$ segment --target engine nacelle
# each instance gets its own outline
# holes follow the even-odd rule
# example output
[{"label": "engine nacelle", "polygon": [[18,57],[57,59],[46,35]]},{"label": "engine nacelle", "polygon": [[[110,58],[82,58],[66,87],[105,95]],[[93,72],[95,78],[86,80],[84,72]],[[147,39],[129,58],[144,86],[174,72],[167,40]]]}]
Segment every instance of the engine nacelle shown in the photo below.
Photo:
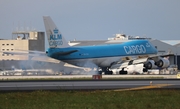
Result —
[{"label": "engine nacelle", "polygon": [[157,68],[156,64],[155,66],[155,61],[153,60],[148,60],[144,65],[144,66],[146,69],[150,69]]},{"label": "engine nacelle", "polygon": [[170,64],[169,60],[166,58],[161,58],[159,61],[155,62],[155,66],[156,65],[161,68],[167,68]]}]

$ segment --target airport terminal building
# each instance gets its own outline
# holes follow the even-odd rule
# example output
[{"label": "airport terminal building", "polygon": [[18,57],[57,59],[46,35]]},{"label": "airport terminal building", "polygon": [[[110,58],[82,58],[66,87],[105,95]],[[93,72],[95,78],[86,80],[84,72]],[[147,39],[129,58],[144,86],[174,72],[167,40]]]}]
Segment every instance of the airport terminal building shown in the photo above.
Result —
[{"label": "airport terminal building", "polygon": [[23,68],[27,67],[30,68],[32,67],[28,65],[28,61],[30,57],[27,55],[21,55],[5,54],[1,53],[4,52],[22,52],[27,53],[29,49],[30,50],[39,51],[43,51],[44,53],[45,47],[45,34],[44,32],[36,31],[16,31],[12,33],[12,40],[0,39],[0,47],[1,51],[0,58],[0,69],[3,70],[8,70],[14,68]]}]

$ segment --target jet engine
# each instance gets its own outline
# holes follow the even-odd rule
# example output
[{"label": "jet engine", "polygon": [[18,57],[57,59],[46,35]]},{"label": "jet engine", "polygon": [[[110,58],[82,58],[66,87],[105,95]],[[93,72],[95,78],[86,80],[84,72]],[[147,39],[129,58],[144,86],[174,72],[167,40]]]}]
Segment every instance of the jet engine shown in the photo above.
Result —
[{"label": "jet engine", "polygon": [[157,68],[156,64],[155,66],[155,61],[153,60],[148,60],[144,65],[144,66],[146,69],[150,69]]},{"label": "jet engine", "polygon": [[166,58],[161,58],[159,61],[155,62],[155,66],[156,65],[161,68],[165,68],[169,66],[170,64],[169,60]]}]

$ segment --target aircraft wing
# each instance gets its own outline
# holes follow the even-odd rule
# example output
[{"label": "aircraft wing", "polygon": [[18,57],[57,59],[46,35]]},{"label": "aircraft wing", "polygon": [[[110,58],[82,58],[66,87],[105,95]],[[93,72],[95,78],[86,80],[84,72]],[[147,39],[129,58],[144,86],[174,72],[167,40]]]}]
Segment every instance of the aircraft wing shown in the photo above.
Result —
[{"label": "aircraft wing", "polygon": [[[122,61],[117,62],[112,64],[110,68],[113,71],[118,72],[118,73],[123,71],[127,71],[128,74],[133,74],[131,73],[137,72],[143,73],[143,72],[148,70],[146,69],[162,68],[167,68],[170,64],[170,63],[167,57],[174,55],[172,54],[166,54],[164,55],[151,55],[131,57],[124,57],[120,60]],[[140,71],[139,69],[141,69],[141,72]]]},{"label": "aircraft wing", "polygon": [[160,55],[156,54],[158,55],[151,55],[148,57],[153,59],[161,57],[163,58],[171,56],[174,56],[174,54],[166,54]]},{"label": "aircraft wing", "polygon": [[157,61],[161,58],[165,58],[170,56],[174,56],[174,54],[162,54],[164,55],[154,54],[155,55],[152,54],[150,55],[146,55],[132,56],[127,57],[127,56],[122,58],[120,61],[121,62],[117,62],[119,63],[124,61],[128,61],[132,63],[129,64],[136,64],[140,63],[145,62],[149,59]]}]

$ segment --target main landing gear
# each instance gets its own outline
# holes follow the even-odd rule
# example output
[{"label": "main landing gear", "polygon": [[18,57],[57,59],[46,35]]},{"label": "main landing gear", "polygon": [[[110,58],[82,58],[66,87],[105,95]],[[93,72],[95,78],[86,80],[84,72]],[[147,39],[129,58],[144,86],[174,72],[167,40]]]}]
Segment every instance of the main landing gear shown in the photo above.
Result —
[{"label": "main landing gear", "polygon": [[128,72],[123,70],[125,69],[123,67],[121,71],[119,71],[119,74],[127,74]]},{"label": "main landing gear", "polygon": [[102,70],[99,71],[99,74],[105,73],[103,74],[107,75],[112,75],[113,73],[114,72],[110,71],[108,67],[104,67],[100,69]]}]

